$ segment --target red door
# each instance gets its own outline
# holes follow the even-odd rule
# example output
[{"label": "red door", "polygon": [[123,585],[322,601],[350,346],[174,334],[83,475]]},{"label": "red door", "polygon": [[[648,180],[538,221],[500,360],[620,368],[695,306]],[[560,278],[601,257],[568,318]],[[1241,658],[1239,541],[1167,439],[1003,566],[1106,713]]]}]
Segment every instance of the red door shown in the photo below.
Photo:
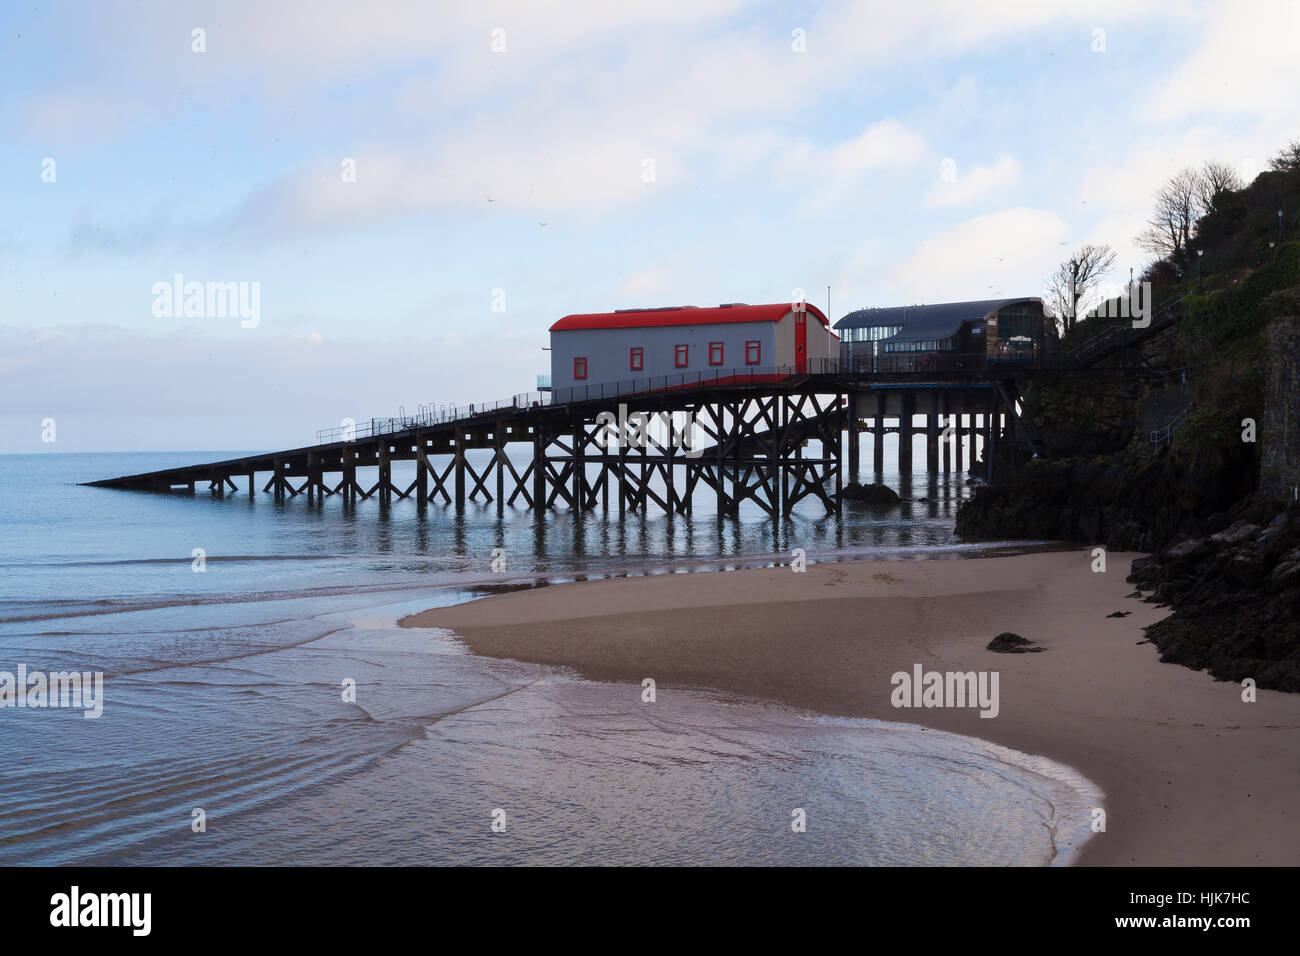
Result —
[{"label": "red door", "polygon": [[807,332],[806,311],[801,310],[794,313],[795,323],[795,369],[797,374],[805,374],[807,370]]}]

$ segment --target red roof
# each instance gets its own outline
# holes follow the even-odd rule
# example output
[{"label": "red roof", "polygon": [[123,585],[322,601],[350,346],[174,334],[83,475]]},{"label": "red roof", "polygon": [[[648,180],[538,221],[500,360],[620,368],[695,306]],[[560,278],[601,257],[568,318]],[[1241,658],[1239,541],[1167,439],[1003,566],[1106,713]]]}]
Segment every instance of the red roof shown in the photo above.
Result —
[{"label": "red roof", "polygon": [[[776,322],[792,310],[792,303],[786,302],[763,305],[735,305],[701,308],[691,306],[665,309],[633,310],[608,313],[578,314],[565,316],[550,327],[550,332],[589,329],[604,329],[732,323]],[[806,304],[807,311],[815,316],[829,329],[828,318],[812,304]]]}]

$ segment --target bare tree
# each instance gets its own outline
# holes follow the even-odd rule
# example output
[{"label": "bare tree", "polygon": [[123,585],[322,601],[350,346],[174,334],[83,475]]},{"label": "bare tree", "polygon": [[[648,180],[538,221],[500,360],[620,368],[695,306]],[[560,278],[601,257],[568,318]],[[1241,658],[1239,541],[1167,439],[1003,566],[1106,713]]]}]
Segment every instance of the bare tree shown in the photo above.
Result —
[{"label": "bare tree", "polygon": [[1246,185],[1233,167],[1225,163],[1217,161],[1208,161],[1199,173],[1198,193],[1197,198],[1203,214],[1216,209],[1225,194],[1243,189]]},{"label": "bare tree", "polygon": [[1068,333],[1077,322],[1083,302],[1089,299],[1104,275],[1110,271],[1116,258],[1115,252],[1107,245],[1086,244],[1078,249],[1066,260],[1061,263],[1049,278],[1047,284],[1047,306],[1057,317],[1058,326],[1063,334]]},{"label": "bare tree", "polygon": [[1285,172],[1294,172],[1300,169],[1300,140],[1295,140],[1288,144],[1279,155],[1270,161],[1270,165],[1273,170]]},{"label": "bare tree", "polygon": [[1217,161],[1208,161],[1200,170],[1186,168],[1166,182],[1156,194],[1155,210],[1147,228],[1135,240],[1139,246],[1172,264],[1180,276],[1186,276],[1191,260],[1191,242],[1199,219],[1219,206],[1225,194],[1245,188],[1245,184],[1233,166]]},{"label": "bare tree", "polygon": [[1204,211],[1199,198],[1203,190],[1201,173],[1193,169],[1186,168],[1173,177],[1157,192],[1155,210],[1147,228],[1135,240],[1138,245],[1159,257],[1171,260],[1181,276],[1186,274],[1189,258],[1190,242],[1196,221]]}]

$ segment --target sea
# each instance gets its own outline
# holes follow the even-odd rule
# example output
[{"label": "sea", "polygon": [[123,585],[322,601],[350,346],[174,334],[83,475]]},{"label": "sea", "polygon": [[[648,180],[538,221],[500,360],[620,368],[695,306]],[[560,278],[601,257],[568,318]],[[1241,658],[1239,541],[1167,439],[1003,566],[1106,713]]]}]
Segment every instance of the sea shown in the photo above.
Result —
[{"label": "sea", "polygon": [[[0,708],[0,865],[589,865],[1063,865],[1077,857],[1097,788],[1070,768],[982,741],[895,722],[832,718],[720,692],[675,691],[671,708],[642,706],[639,686],[591,682],[562,669],[478,657],[450,631],[400,628],[398,619],[421,610],[475,599],[506,587],[534,587],[602,577],[731,571],[787,563],[798,547],[810,561],[962,559],[1013,543],[964,544],[952,535],[956,508],[972,491],[964,474],[863,474],[901,491],[903,504],[884,513],[849,504],[839,520],[812,499],[775,522],[751,503],[720,521],[703,493],[692,515],[545,512],[471,501],[461,515],[442,503],[307,502],[305,494],[278,505],[270,494],[152,493],[82,487],[81,482],[250,454],[218,451],[0,455],[0,673],[102,672],[101,715],[70,708]],[[394,464],[395,484],[414,480],[400,464]]]}]

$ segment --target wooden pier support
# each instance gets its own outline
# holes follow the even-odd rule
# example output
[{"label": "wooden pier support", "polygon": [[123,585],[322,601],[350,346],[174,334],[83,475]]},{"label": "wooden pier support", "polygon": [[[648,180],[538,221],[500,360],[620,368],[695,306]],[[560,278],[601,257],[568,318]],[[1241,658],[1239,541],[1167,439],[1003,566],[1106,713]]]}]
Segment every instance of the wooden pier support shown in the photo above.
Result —
[{"label": "wooden pier support", "polygon": [[927,472],[931,474],[938,473],[939,417],[939,398],[937,390],[931,390],[929,394],[929,407],[926,414],[926,462]]},{"label": "wooden pier support", "polygon": [[996,393],[991,392],[985,399],[986,421],[986,440],[985,449],[986,471],[986,482],[992,484],[994,480],[994,466],[999,426],[999,415],[997,409],[997,397]]},{"label": "wooden pier support", "polygon": [[504,477],[508,464],[505,438],[507,425],[499,420],[494,423],[493,430],[494,463],[496,470],[496,502],[498,515],[503,514],[505,502],[505,494]]},{"label": "wooden pier support", "polygon": [[586,463],[585,452],[586,436],[583,418],[579,416],[572,423],[572,438],[573,442],[572,455],[573,472],[572,477],[572,493],[573,507],[577,515],[581,516],[586,509],[586,483],[585,479]]},{"label": "wooden pier support", "polygon": [[848,472],[851,480],[857,480],[859,470],[860,452],[860,441],[859,424],[856,409],[851,403],[848,415],[847,439],[848,443]]},{"label": "wooden pier support", "polygon": [[428,500],[428,470],[427,441],[422,432],[417,432],[416,437],[417,453],[416,457],[417,471],[416,486],[417,506],[421,508],[426,507]]},{"label": "wooden pier support", "polygon": [[958,393],[957,402],[957,412],[955,424],[955,440],[954,444],[955,460],[955,470],[960,474],[963,470],[963,453],[966,430],[965,423],[966,419],[966,394],[964,390]]},{"label": "wooden pier support", "polygon": [[391,470],[390,447],[387,440],[380,440],[378,447],[378,459],[379,469],[377,489],[381,507],[388,507],[391,503]]},{"label": "wooden pier support", "polygon": [[940,436],[941,444],[942,470],[945,475],[950,474],[952,461],[952,450],[955,434],[955,428],[952,420],[951,395],[945,391],[942,397],[942,431]]},{"label": "wooden pier support", "polygon": [[[599,506],[608,512],[615,483],[620,516],[630,509],[645,514],[653,503],[669,515],[692,513],[694,495],[711,486],[720,516],[734,515],[751,503],[773,518],[788,513],[807,497],[818,498],[828,513],[840,511],[846,457],[860,470],[863,426],[859,404],[849,405],[842,384],[818,391],[796,381],[746,390],[710,389],[684,401],[675,394],[645,396],[648,430],[636,423],[615,449],[606,445],[602,420],[611,409],[595,401],[566,408],[535,408],[498,418],[470,417],[442,426],[431,424],[282,452],[113,480],[112,486],[148,489],[192,488],[206,480],[213,495],[240,490],[233,476],[248,476],[250,496],[255,496],[259,471],[268,472],[263,488],[281,504],[305,491],[308,503],[318,504],[337,494],[345,505],[377,494],[382,509],[398,498],[412,497],[422,509],[437,495],[463,512],[466,498],[496,500],[498,513],[522,496],[533,509],[549,508],[561,499],[579,513]],[[520,475],[506,452],[510,443],[532,440],[533,463]],[[416,473],[408,486],[394,486],[393,461],[414,462]],[[876,456],[881,456],[886,393],[876,394]],[[491,461],[479,472],[468,457],[469,449],[490,449]],[[365,488],[358,481],[357,467],[378,469],[377,481]]]},{"label": "wooden pier support", "polygon": [[465,432],[463,428],[456,428],[454,435],[455,446],[454,453],[455,475],[455,505],[457,513],[463,513],[465,504]]},{"label": "wooden pier support", "polygon": [[873,463],[874,470],[877,476],[883,471],[885,422],[885,415],[887,404],[887,393],[883,391],[876,391],[876,408],[873,423]]},{"label": "wooden pier support", "polygon": [[905,391],[900,395],[899,444],[898,453],[899,469],[902,474],[911,475],[913,462],[913,451],[912,446],[915,397],[913,393]]},{"label": "wooden pier support", "polygon": [[[548,505],[546,495],[546,474],[547,466],[546,453],[547,441],[543,423],[539,422],[534,426],[533,483],[533,506],[536,511],[544,510]],[[623,503],[622,492],[620,489],[620,516],[623,512]]]},{"label": "wooden pier support", "polygon": [[355,505],[357,498],[355,454],[350,448],[342,452],[342,482],[343,502]]}]

